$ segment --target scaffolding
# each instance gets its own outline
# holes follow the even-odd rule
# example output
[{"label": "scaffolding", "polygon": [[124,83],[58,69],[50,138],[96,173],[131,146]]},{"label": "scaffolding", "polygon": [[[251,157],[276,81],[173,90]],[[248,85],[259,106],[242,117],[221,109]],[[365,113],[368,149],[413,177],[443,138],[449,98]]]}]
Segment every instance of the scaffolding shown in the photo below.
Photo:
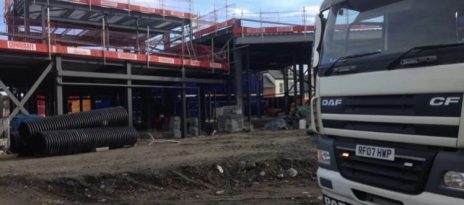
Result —
[{"label": "scaffolding", "polygon": [[[191,25],[196,16],[191,14],[192,6],[191,0],[156,0],[151,2],[135,0],[5,0],[4,21],[0,35],[0,48],[47,54],[51,57],[55,55],[69,55],[85,57],[101,58],[105,60],[131,60],[138,63],[145,63],[149,65],[159,64],[178,67],[183,66],[197,68],[228,71],[227,59],[211,57],[202,45],[194,45]],[[221,56],[229,56],[225,54]]]}]

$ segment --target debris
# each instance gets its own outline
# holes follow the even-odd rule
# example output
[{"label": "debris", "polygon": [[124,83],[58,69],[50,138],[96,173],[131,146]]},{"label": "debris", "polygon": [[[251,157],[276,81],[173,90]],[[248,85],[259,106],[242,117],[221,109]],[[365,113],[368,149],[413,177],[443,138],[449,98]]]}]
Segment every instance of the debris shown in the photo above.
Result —
[{"label": "debris", "polygon": [[287,170],[287,175],[293,178],[297,176],[298,175],[298,171],[296,169],[292,168],[291,168]]},{"label": "debris", "polygon": [[200,186],[202,186],[209,189],[213,189],[214,187],[211,185],[198,180],[191,179],[183,174],[179,172],[175,171],[173,173],[177,175],[186,181],[193,184]]},{"label": "debris", "polygon": [[153,143],[158,143],[163,144],[168,143],[179,144],[182,142],[175,140],[154,140]]},{"label": "debris", "polygon": [[99,200],[98,201],[98,202],[102,202],[103,203],[107,202],[107,199],[101,199]]},{"label": "debris", "polygon": [[284,174],[283,173],[279,173],[277,176],[277,178],[282,179],[284,178]]},{"label": "debris", "polygon": [[148,144],[150,146],[154,143],[156,139],[154,137],[151,133],[148,133],[148,135],[152,141]]},{"label": "debris", "polygon": [[219,165],[217,165],[217,168],[220,173],[223,174],[224,172],[223,168]]},{"label": "debris", "polygon": [[247,165],[246,161],[241,161],[240,160],[239,165],[241,169],[245,169]]},{"label": "debris", "polygon": [[262,171],[258,174],[262,177],[266,176],[266,172],[264,171]]},{"label": "debris", "polygon": [[222,195],[226,192],[223,190],[218,190],[220,191],[216,191],[216,195]]},{"label": "debris", "polygon": [[268,130],[286,130],[288,129],[288,125],[286,120],[283,118],[279,118],[275,119],[265,125],[265,129]]},{"label": "debris", "polygon": [[217,130],[213,129],[215,130],[211,130],[213,131],[210,133],[210,136],[215,136],[217,134]]},{"label": "debris", "polygon": [[101,186],[100,184],[100,189],[105,189],[106,187],[103,183]]},{"label": "debris", "polygon": [[314,196],[308,192],[302,192],[302,194],[308,198],[313,198]]},{"label": "debris", "polygon": [[246,167],[249,168],[255,168],[257,166],[256,162],[250,162],[252,161],[248,162],[247,161]]},{"label": "debris", "polygon": [[243,131],[244,127],[244,118],[242,109],[238,106],[227,106],[219,108],[216,109],[217,119],[217,127],[219,131],[219,132],[234,133],[240,132]]},{"label": "debris", "polygon": [[95,151],[97,152],[101,152],[108,151],[111,149],[108,147],[99,147],[98,148],[97,147]]}]

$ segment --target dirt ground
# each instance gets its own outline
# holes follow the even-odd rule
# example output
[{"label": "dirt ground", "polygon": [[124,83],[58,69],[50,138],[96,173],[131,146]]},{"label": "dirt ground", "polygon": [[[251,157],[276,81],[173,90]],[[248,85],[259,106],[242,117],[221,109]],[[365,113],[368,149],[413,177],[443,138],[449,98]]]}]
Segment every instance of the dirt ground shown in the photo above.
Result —
[{"label": "dirt ground", "polygon": [[66,156],[22,159],[7,157],[0,159],[0,204],[321,204],[320,193],[315,180],[316,165],[315,161],[314,144],[304,131],[292,131],[264,132],[256,132],[184,139],[177,143],[156,142],[146,139],[139,142],[136,147],[94,153]]}]

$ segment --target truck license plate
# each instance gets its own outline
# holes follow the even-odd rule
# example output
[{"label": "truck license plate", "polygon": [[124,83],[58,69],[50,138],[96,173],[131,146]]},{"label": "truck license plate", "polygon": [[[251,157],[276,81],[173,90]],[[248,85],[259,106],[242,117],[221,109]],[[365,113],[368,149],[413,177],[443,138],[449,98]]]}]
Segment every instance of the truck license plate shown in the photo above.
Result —
[{"label": "truck license plate", "polygon": [[382,160],[393,161],[395,160],[395,149],[391,148],[380,147],[363,145],[357,145],[356,148],[356,156],[362,157],[373,158]]},{"label": "truck license plate", "polygon": [[323,205],[349,205],[348,203],[342,202],[338,200],[332,198],[325,195],[323,195]]}]

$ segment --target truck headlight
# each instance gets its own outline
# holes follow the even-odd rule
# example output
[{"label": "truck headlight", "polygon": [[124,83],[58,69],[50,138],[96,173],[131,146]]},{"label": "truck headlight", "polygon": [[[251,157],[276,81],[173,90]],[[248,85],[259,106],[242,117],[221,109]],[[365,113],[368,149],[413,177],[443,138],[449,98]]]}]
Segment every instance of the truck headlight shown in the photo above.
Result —
[{"label": "truck headlight", "polygon": [[454,189],[458,189],[464,191],[464,173],[462,172],[461,172],[450,171],[446,172],[443,178],[443,183],[445,187]]},{"label": "truck headlight", "polygon": [[330,165],[331,163],[331,159],[330,152],[323,150],[317,150],[317,152],[318,162],[323,164]]}]

